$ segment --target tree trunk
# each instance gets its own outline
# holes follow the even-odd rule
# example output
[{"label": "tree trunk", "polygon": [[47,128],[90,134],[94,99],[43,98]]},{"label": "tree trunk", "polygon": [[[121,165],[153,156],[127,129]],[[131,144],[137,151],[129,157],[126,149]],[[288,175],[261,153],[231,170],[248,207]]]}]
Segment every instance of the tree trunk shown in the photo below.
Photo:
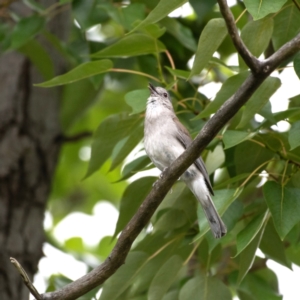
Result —
[{"label": "tree trunk", "polygon": [[[60,93],[59,89],[49,89],[35,88],[32,84],[44,81],[38,71],[26,57],[17,52],[11,52],[0,56],[0,300],[28,300],[28,292],[20,276],[10,262],[9,257],[15,257],[26,270],[31,279],[37,270],[37,266],[42,254],[42,248],[44,240],[43,222],[45,210],[60,147],[56,139],[60,132],[58,114]],[[60,38],[67,35],[66,27],[69,22],[65,13],[56,15],[48,24],[48,29]],[[52,57],[56,74],[63,73],[63,63],[58,54],[44,41],[43,45]],[[28,13],[28,9],[19,2],[14,4],[14,9],[23,15]],[[41,1],[46,8],[57,1]]]}]

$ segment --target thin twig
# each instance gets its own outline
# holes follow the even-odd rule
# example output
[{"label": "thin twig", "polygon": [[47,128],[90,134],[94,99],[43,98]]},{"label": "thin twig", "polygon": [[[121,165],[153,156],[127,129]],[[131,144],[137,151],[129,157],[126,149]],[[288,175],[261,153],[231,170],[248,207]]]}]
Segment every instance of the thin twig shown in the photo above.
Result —
[{"label": "thin twig", "polygon": [[299,11],[300,11],[300,5],[296,0],[292,0]]},{"label": "thin twig", "polygon": [[238,17],[235,21],[235,23],[236,25],[245,13],[246,13],[247,9],[244,9],[243,11]]},{"label": "thin twig", "polygon": [[[175,64],[171,55],[169,51],[167,50],[166,49],[165,53],[169,60],[171,66],[174,71],[175,69]],[[174,89],[176,92],[178,89],[177,84],[176,80],[177,82],[177,78],[175,74],[174,77],[173,76],[175,82]]]},{"label": "thin twig", "polygon": [[10,256],[10,260],[12,264],[13,264],[20,274],[24,282],[24,283],[29,290],[32,295],[38,300],[42,300],[43,298],[38,292],[30,280],[26,272],[21,265],[15,258],[11,257]]},{"label": "thin twig", "polygon": [[58,135],[56,138],[56,142],[61,143],[72,142],[76,142],[85,138],[91,137],[93,133],[90,131],[85,131],[71,136],[67,136],[63,134]]},{"label": "thin twig", "polygon": [[255,73],[259,72],[260,68],[260,61],[254,56],[252,54],[248,49],[240,37],[238,33],[237,27],[236,27],[234,18],[227,4],[227,0],[218,0],[218,3],[220,7],[221,14],[222,14],[227,26],[228,31],[230,35],[236,49],[243,59],[249,68]]},{"label": "thin twig", "polygon": [[114,72],[121,73],[121,72],[125,73],[129,73],[142,76],[147,77],[157,82],[160,82],[160,80],[155,77],[152,76],[148,74],[142,72],[131,70],[121,69],[115,68],[113,68],[108,71],[110,72]]}]

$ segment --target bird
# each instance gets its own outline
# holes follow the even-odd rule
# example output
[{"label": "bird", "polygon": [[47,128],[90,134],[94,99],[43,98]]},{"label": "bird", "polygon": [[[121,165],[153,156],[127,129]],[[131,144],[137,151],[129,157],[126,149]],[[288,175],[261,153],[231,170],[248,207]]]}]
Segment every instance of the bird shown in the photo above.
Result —
[{"label": "bird", "polygon": [[[148,156],[155,166],[163,172],[167,168],[182,154],[192,141],[192,139],[188,131],[177,117],[174,111],[170,96],[166,89],[159,87],[155,87],[149,82],[150,97],[147,100],[144,129],[144,147]],[[212,232],[215,238],[220,238],[226,234],[227,230],[225,225],[218,213],[210,195],[214,195],[213,189],[204,163],[200,156],[183,174],[180,178],[192,192],[201,205],[210,226]]]}]

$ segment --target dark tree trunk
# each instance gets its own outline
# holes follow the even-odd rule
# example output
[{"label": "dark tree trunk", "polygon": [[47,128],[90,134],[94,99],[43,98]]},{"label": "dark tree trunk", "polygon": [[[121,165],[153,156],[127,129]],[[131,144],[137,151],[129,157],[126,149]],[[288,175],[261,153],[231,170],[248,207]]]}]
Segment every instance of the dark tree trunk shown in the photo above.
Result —
[{"label": "dark tree trunk", "polygon": [[[45,210],[60,147],[56,140],[60,132],[60,128],[58,116],[59,100],[60,94],[59,89],[49,89],[35,88],[32,84],[44,81],[38,71],[26,57],[16,52],[11,52],[0,56],[0,300],[28,300],[28,292],[19,275],[10,262],[9,257],[15,257],[27,271],[28,275],[32,278],[37,269],[38,262],[42,255],[42,248],[44,240],[43,222]],[[58,15],[50,21],[48,28],[53,33],[61,38],[66,35],[66,28],[68,20],[65,13]],[[50,46],[45,44],[52,57],[56,74],[63,73],[63,62]],[[14,3],[14,8],[20,13],[27,13],[27,8],[23,7],[21,3]],[[42,1],[46,8],[57,1]]]}]

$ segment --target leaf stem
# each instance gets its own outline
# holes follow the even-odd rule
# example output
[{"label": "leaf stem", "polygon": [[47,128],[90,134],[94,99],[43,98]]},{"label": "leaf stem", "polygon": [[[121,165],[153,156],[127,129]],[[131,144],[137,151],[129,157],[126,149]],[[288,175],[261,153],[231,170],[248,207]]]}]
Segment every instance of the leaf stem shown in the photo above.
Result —
[{"label": "leaf stem", "polygon": [[274,161],[274,159],[271,159],[267,161],[258,166],[246,179],[241,185],[240,187],[246,186],[244,185],[250,180],[253,175],[255,175],[258,170],[263,166],[267,164],[272,161]]},{"label": "leaf stem", "polygon": [[296,0],[292,0],[299,11],[300,11],[300,5]]},{"label": "leaf stem", "polygon": [[[166,49],[165,53],[169,60],[171,66],[174,71],[175,69],[175,64],[171,55],[169,51],[167,50]],[[177,84],[176,80],[177,82],[177,78],[175,74],[174,77],[173,76],[175,83],[174,88],[177,92],[178,89]]]},{"label": "leaf stem", "polygon": [[239,20],[240,20],[247,10],[248,9],[244,9],[243,11],[238,17],[235,21],[235,24],[237,24]]},{"label": "leaf stem", "polygon": [[157,82],[161,82],[160,80],[153,76],[142,72],[138,71],[123,69],[115,68],[113,68],[108,71],[109,72],[125,73],[129,73],[138,75],[142,76],[147,77]]}]

